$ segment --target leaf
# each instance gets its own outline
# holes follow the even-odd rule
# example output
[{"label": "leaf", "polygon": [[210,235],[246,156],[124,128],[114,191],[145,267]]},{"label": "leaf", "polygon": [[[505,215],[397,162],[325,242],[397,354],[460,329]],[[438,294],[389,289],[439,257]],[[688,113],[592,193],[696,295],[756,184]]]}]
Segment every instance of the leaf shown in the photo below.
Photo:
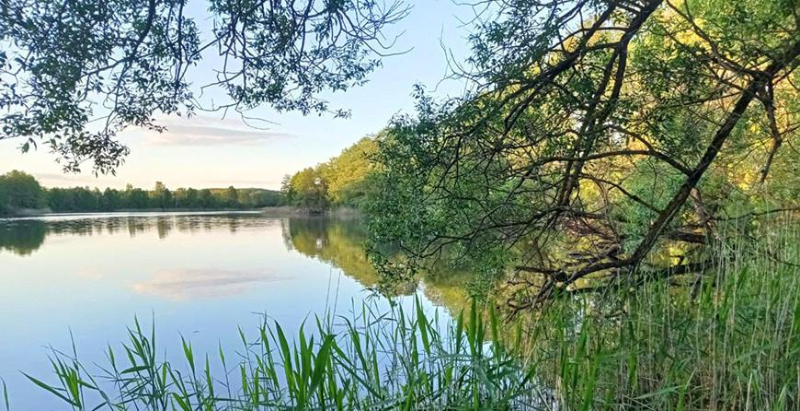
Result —
[{"label": "leaf", "polygon": [[670,394],[677,392],[684,386],[682,385],[675,385],[677,386],[666,387],[660,390],[639,396],[640,397],[635,397],[636,400],[640,400]]},{"label": "leaf", "polygon": [[58,391],[64,391],[57,388],[51,386],[25,373],[22,374],[35,384],[41,388],[42,388],[73,406],[76,407],[80,405]]},{"label": "leaf", "polygon": [[2,382],[3,392],[3,397],[6,411],[10,411],[10,404],[7,385],[4,379],[0,378],[0,382]]},{"label": "leaf", "polygon": [[188,402],[186,401],[177,394],[173,392],[173,397],[174,401],[178,404],[183,411],[192,411],[192,410]]}]

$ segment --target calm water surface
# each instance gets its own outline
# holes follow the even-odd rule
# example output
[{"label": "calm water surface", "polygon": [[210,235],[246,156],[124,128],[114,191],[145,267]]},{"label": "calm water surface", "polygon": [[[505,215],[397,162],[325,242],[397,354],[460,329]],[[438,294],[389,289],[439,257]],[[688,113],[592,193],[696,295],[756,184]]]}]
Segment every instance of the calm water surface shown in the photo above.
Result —
[{"label": "calm water surface", "polygon": [[[273,218],[251,213],[189,213],[139,214],[72,215],[27,219],[0,220],[0,375],[7,382],[14,410],[64,409],[62,405],[43,393],[21,375],[21,371],[53,381],[49,374],[48,347],[71,352],[70,332],[81,359],[102,363],[108,342],[115,346],[126,338],[126,328],[138,317],[148,328],[154,321],[161,351],[179,356],[181,334],[194,342],[196,352],[214,353],[220,344],[232,353],[239,347],[238,327],[254,332],[264,313],[281,323],[288,333],[295,333],[306,317],[331,312],[346,314],[367,298],[382,306],[388,303],[369,290],[378,281],[363,252],[363,231],[355,221],[291,218]],[[435,289],[421,285],[398,300],[407,305],[417,294],[431,311],[441,299]]]}]

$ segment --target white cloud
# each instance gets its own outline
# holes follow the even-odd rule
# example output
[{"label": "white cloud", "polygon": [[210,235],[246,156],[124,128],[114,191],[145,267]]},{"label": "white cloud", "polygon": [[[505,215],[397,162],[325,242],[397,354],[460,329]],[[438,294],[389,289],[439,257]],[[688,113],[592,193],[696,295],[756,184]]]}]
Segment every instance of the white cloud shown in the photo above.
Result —
[{"label": "white cloud", "polygon": [[259,284],[281,280],[263,272],[257,271],[229,270],[201,269],[183,269],[179,270],[165,270],[157,272],[153,278],[147,281],[134,284],[132,288],[136,293],[148,294],[172,300],[186,300],[202,298],[210,298],[240,294]]},{"label": "white cloud", "polygon": [[198,116],[189,118],[179,117],[169,117],[158,120],[156,123],[167,128],[162,134],[154,131],[145,131],[145,144],[149,145],[172,146],[208,146],[231,145],[259,145],[277,139],[294,138],[292,134],[254,127],[239,119],[220,119]]},{"label": "white cloud", "polygon": [[48,187],[82,186],[94,187],[103,181],[89,173],[78,174],[60,173],[34,172],[34,176],[38,179],[43,186]]}]

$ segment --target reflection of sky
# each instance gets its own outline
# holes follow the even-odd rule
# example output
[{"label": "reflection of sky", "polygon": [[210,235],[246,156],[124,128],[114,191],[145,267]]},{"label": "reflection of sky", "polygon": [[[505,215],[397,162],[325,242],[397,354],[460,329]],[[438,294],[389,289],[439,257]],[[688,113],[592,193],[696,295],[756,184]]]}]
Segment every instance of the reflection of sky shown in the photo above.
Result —
[{"label": "reflection of sky", "polygon": [[229,296],[240,294],[258,285],[270,282],[280,281],[279,277],[275,278],[261,271],[210,269],[184,269],[182,270],[166,270],[157,272],[153,278],[144,282],[135,283],[132,288],[136,293],[148,294],[165,298],[171,300],[183,300]]},{"label": "reflection of sky", "polygon": [[[195,216],[159,218],[171,227],[167,236],[159,237],[158,218],[137,217],[133,223],[140,228],[133,236],[129,231],[127,218],[83,221],[72,220],[56,233],[53,229],[64,221],[49,221],[47,238],[38,249],[26,257],[7,252],[0,252],[0,351],[0,376],[8,382],[12,397],[12,409],[59,409],[17,372],[23,370],[37,376],[49,377],[46,345],[69,351],[71,330],[80,358],[102,364],[106,346],[126,340],[126,329],[137,316],[147,328],[154,318],[159,337],[159,352],[179,355],[181,334],[195,344],[195,352],[214,353],[220,344],[231,352],[239,348],[238,325],[252,334],[261,320],[257,313],[265,313],[281,323],[287,333],[296,333],[300,324],[310,316],[327,312],[346,313],[370,294],[360,284],[323,261],[286,249],[281,220],[252,216],[233,218],[220,215],[204,217]],[[81,224],[104,228],[91,230],[81,229]]]}]

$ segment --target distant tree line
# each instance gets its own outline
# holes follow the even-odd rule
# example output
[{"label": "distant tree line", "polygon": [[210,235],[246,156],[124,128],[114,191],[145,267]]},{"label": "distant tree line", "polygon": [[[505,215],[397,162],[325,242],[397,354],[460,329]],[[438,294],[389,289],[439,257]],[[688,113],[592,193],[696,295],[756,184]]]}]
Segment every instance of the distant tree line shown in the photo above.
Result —
[{"label": "distant tree line", "polygon": [[377,136],[364,138],[342,151],[339,155],[326,162],[313,167],[306,168],[292,175],[287,175],[283,181],[281,191],[285,204],[306,209],[312,211],[320,211],[333,207],[341,207],[362,208],[374,190],[375,165],[371,158],[378,152]]},{"label": "distant tree line", "polygon": [[281,194],[277,191],[251,188],[239,189],[232,186],[225,189],[211,189],[179,188],[173,191],[169,189],[161,182],[157,182],[152,190],[136,188],[129,184],[124,190],[108,188],[102,191],[97,188],[79,187],[45,189],[32,175],[15,170],[0,176],[0,214],[12,214],[15,210],[30,209],[48,209],[54,212],[85,212],[156,209],[164,210],[187,209],[248,209],[278,206],[281,202]]}]

